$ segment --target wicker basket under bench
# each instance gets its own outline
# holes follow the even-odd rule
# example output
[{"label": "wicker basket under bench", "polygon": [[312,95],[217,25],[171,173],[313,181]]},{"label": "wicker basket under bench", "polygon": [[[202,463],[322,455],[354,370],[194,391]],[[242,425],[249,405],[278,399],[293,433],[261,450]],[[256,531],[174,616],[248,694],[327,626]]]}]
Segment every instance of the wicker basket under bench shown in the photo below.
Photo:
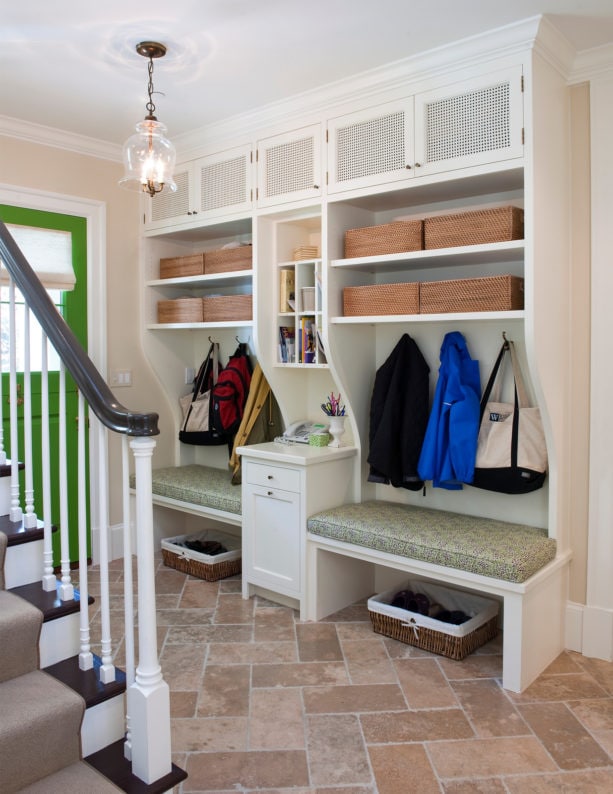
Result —
[{"label": "wicker basket under bench", "polygon": [[343,505],[311,516],[307,522],[306,605],[300,619],[316,621],[369,597],[376,591],[391,587],[390,577],[400,582],[399,572],[421,581],[453,588],[502,602],[503,687],[521,693],[565,648],[563,617],[571,552],[560,548],[544,529],[397,503],[374,501]]}]

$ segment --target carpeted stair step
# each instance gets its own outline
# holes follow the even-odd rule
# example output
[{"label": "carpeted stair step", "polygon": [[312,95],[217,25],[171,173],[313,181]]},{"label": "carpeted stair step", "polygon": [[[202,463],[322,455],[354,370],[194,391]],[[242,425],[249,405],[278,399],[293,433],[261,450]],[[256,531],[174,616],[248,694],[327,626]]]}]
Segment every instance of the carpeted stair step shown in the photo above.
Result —
[{"label": "carpeted stair step", "polygon": [[104,794],[123,791],[85,762],[81,761],[61,769],[56,773],[19,790],[19,794]]},{"label": "carpeted stair step", "polygon": [[3,682],[0,686],[0,766],[2,770],[2,794],[9,794],[57,772],[64,767],[80,762],[80,729],[85,707],[83,699],[67,687],[42,671],[36,670]]},{"label": "carpeted stair step", "polygon": [[38,645],[43,619],[41,611],[11,592],[0,589],[0,682],[15,678],[38,668]]}]

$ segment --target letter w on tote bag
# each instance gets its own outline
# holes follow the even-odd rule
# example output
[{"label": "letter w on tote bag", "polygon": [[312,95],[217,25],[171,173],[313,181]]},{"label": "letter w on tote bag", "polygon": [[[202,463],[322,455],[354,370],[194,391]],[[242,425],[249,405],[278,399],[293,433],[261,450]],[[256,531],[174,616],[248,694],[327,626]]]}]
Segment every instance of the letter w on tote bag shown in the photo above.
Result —
[{"label": "letter w on tote bag", "polygon": [[[505,339],[482,397],[480,409],[481,415],[475,470],[472,485],[479,488],[509,494],[527,493],[542,488],[547,470],[547,449],[539,409],[535,407],[530,407],[519,363],[513,342]],[[499,396],[503,377],[504,359],[508,352],[511,359],[514,382],[514,403],[501,402]]]}]

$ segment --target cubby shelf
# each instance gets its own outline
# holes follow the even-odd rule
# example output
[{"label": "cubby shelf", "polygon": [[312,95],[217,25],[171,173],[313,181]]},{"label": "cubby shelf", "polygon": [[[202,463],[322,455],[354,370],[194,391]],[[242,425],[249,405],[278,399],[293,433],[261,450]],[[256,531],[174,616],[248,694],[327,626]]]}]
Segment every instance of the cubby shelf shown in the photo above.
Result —
[{"label": "cubby shelf", "polygon": [[333,260],[330,266],[334,268],[345,268],[358,271],[375,273],[400,271],[425,267],[479,265],[524,261],[524,240],[515,240],[507,242],[439,249],[420,250],[420,251],[374,256]]},{"label": "cubby shelf", "polygon": [[350,324],[417,323],[456,322],[468,322],[494,320],[523,320],[526,314],[522,309],[502,312],[443,313],[439,314],[380,315],[374,316],[369,315],[359,316],[345,316],[331,317],[329,321],[332,324]]},{"label": "cubby shelf", "polygon": [[146,282],[146,286],[151,287],[192,288],[221,286],[236,286],[251,285],[253,277],[253,269],[245,270],[220,274],[214,274],[150,280]]}]

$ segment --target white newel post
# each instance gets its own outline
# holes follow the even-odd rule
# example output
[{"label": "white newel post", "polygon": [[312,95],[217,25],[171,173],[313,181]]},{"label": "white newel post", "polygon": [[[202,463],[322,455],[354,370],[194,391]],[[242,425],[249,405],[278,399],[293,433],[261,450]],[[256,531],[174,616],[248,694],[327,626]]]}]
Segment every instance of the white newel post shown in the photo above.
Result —
[{"label": "white newel post", "polygon": [[130,443],[135,459],[136,498],[135,512],[137,568],[138,572],[138,659],[135,680],[128,690],[128,712],[130,716],[132,747],[132,773],[148,784],[170,773],[172,768],[171,757],[169,688],[163,678],[157,652],[156,605],[155,593],[151,460],[155,444],[154,439],[148,438],[134,438]]}]

